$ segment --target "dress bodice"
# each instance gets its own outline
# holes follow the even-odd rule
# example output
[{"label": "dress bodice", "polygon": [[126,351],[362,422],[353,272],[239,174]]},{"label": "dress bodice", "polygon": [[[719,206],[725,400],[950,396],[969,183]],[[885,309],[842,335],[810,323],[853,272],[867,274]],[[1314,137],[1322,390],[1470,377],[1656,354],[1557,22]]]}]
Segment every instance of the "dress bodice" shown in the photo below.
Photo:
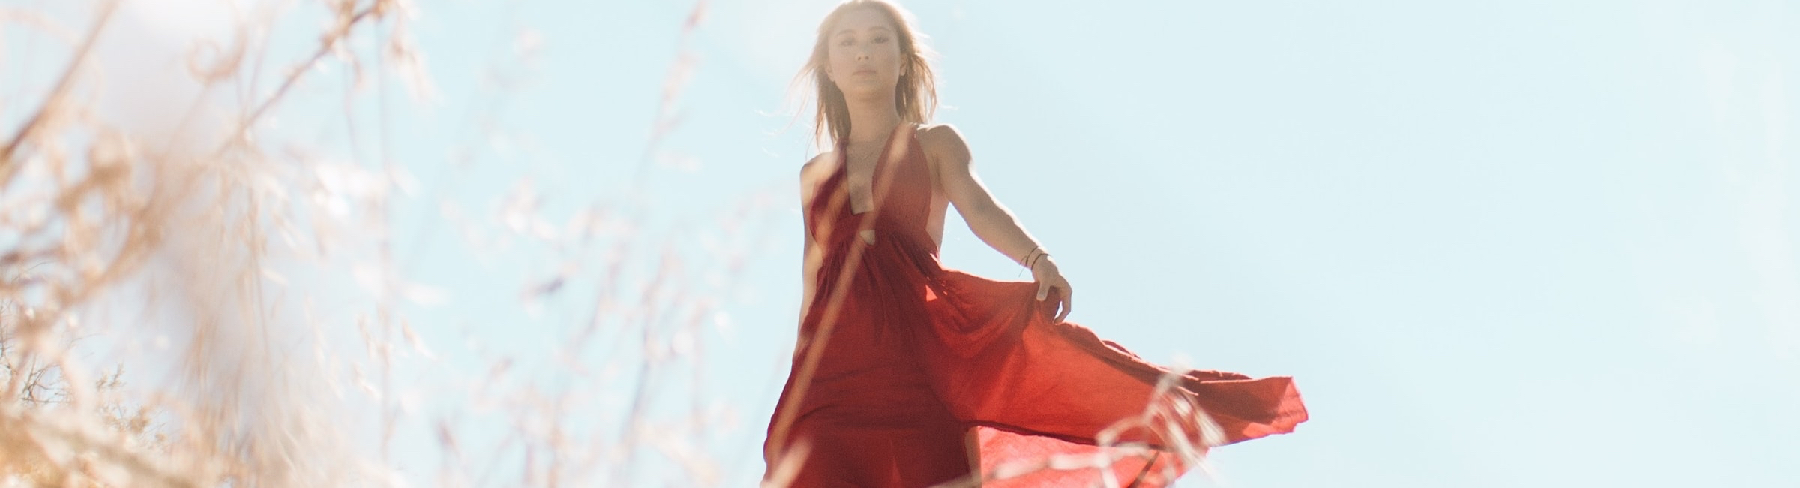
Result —
[{"label": "dress bodice", "polygon": [[930,170],[917,136],[917,126],[907,124],[896,128],[887,141],[872,170],[869,192],[872,207],[864,212],[856,213],[851,198],[845,146],[838,144],[836,153],[838,160],[834,170],[821,185],[810,207],[805,209],[807,230],[816,242],[825,245],[827,254],[842,251],[861,230],[872,230],[878,244],[881,239],[902,239],[910,247],[936,255],[938,245],[928,232],[931,192]]}]

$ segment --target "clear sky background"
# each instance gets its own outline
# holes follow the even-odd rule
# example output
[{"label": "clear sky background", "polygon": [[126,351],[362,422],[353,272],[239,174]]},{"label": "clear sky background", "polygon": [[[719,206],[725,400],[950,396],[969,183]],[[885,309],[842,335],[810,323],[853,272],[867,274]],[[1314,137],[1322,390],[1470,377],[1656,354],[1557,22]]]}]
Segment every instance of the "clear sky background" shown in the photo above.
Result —
[{"label": "clear sky background", "polygon": [[[1055,257],[1079,295],[1072,319],[1156,362],[1295,378],[1313,416],[1294,433],[1218,449],[1211,458],[1217,477],[1190,476],[1180,486],[1293,487],[1794,486],[1800,439],[1800,172],[1800,5],[1781,1],[1406,2],[1218,2],[919,0],[906,3],[939,53],[940,122],[957,125],[971,146],[978,175]],[[661,249],[684,258],[676,273],[706,300],[699,329],[674,339],[703,364],[667,379],[655,409],[694,403],[708,415],[699,450],[722,464],[722,484],[748,486],[761,472],[761,436],[787,370],[800,297],[797,167],[808,158],[809,119],[792,117],[787,90],[831,1],[710,0],[695,30],[682,31],[693,2],[424,2],[412,24],[439,97],[423,107],[394,101],[386,150],[419,184],[395,212],[403,275],[442,290],[444,302],[416,312],[413,325],[437,356],[416,371],[413,401],[450,410],[470,402],[466,386],[498,357],[516,357],[521,377],[564,378],[546,352],[571,335],[605,293],[603,257],[582,266],[559,296],[522,302],[522,291],[556,273],[575,254],[551,240],[530,239],[531,215],[466,235],[443,217],[445,206],[503,222],[518,207],[557,229],[591,203],[629,215],[637,250],[622,255],[628,284],[662,269]],[[1030,278],[975,238],[952,211],[942,253],[948,265],[997,279]],[[603,375],[589,422],[608,423],[635,386],[629,367],[609,369],[638,339],[605,335],[610,353],[587,358]],[[318,145],[353,155],[341,114],[309,122],[303,106],[287,122]],[[689,59],[667,138],[650,145],[664,88],[679,59]],[[440,459],[423,453],[397,462],[404,475],[427,485]],[[419,422],[400,447],[428,453],[430,421]],[[525,187],[540,198],[535,206],[514,204]]]}]

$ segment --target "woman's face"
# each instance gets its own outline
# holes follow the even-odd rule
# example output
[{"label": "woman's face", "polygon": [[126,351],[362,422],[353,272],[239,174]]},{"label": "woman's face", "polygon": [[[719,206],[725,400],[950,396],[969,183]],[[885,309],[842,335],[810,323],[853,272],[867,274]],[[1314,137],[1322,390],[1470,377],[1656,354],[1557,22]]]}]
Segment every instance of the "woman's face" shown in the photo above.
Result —
[{"label": "woman's face", "polygon": [[827,38],[828,47],[827,74],[837,87],[850,99],[893,96],[902,64],[896,27],[884,14],[873,8],[858,8],[844,13],[835,24]]}]

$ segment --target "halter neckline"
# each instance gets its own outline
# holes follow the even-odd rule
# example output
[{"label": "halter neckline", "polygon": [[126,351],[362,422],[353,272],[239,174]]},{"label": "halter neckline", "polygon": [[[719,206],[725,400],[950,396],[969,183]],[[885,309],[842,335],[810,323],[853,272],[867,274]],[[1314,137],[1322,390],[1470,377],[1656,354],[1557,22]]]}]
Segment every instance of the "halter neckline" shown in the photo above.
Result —
[{"label": "halter neckline", "polygon": [[848,141],[838,142],[838,166],[835,176],[841,176],[841,182],[848,198],[853,198],[845,205],[852,216],[859,216],[874,210],[879,203],[875,201],[874,195],[876,183],[875,179],[881,175],[882,168],[892,150],[892,146],[897,134],[910,124],[902,122],[889,133],[883,143],[876,160],[871,169],[868,192],[870,194],[871,204],[869,209],[862,212],[855,212],[853,195],[849,195],[850,185],[848,171]]}]

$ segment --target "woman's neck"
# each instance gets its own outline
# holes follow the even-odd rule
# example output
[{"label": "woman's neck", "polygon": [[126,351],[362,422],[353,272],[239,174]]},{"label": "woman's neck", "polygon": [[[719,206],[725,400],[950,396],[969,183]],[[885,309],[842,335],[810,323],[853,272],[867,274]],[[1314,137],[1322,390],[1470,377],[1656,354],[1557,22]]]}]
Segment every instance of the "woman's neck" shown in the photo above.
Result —
[{"label": "woman's neck", "polygon": [[848,143],[882,143],[893,130],[902,120],[891,97],[878,97],[879,99],[846,99],[851,128]]}]

